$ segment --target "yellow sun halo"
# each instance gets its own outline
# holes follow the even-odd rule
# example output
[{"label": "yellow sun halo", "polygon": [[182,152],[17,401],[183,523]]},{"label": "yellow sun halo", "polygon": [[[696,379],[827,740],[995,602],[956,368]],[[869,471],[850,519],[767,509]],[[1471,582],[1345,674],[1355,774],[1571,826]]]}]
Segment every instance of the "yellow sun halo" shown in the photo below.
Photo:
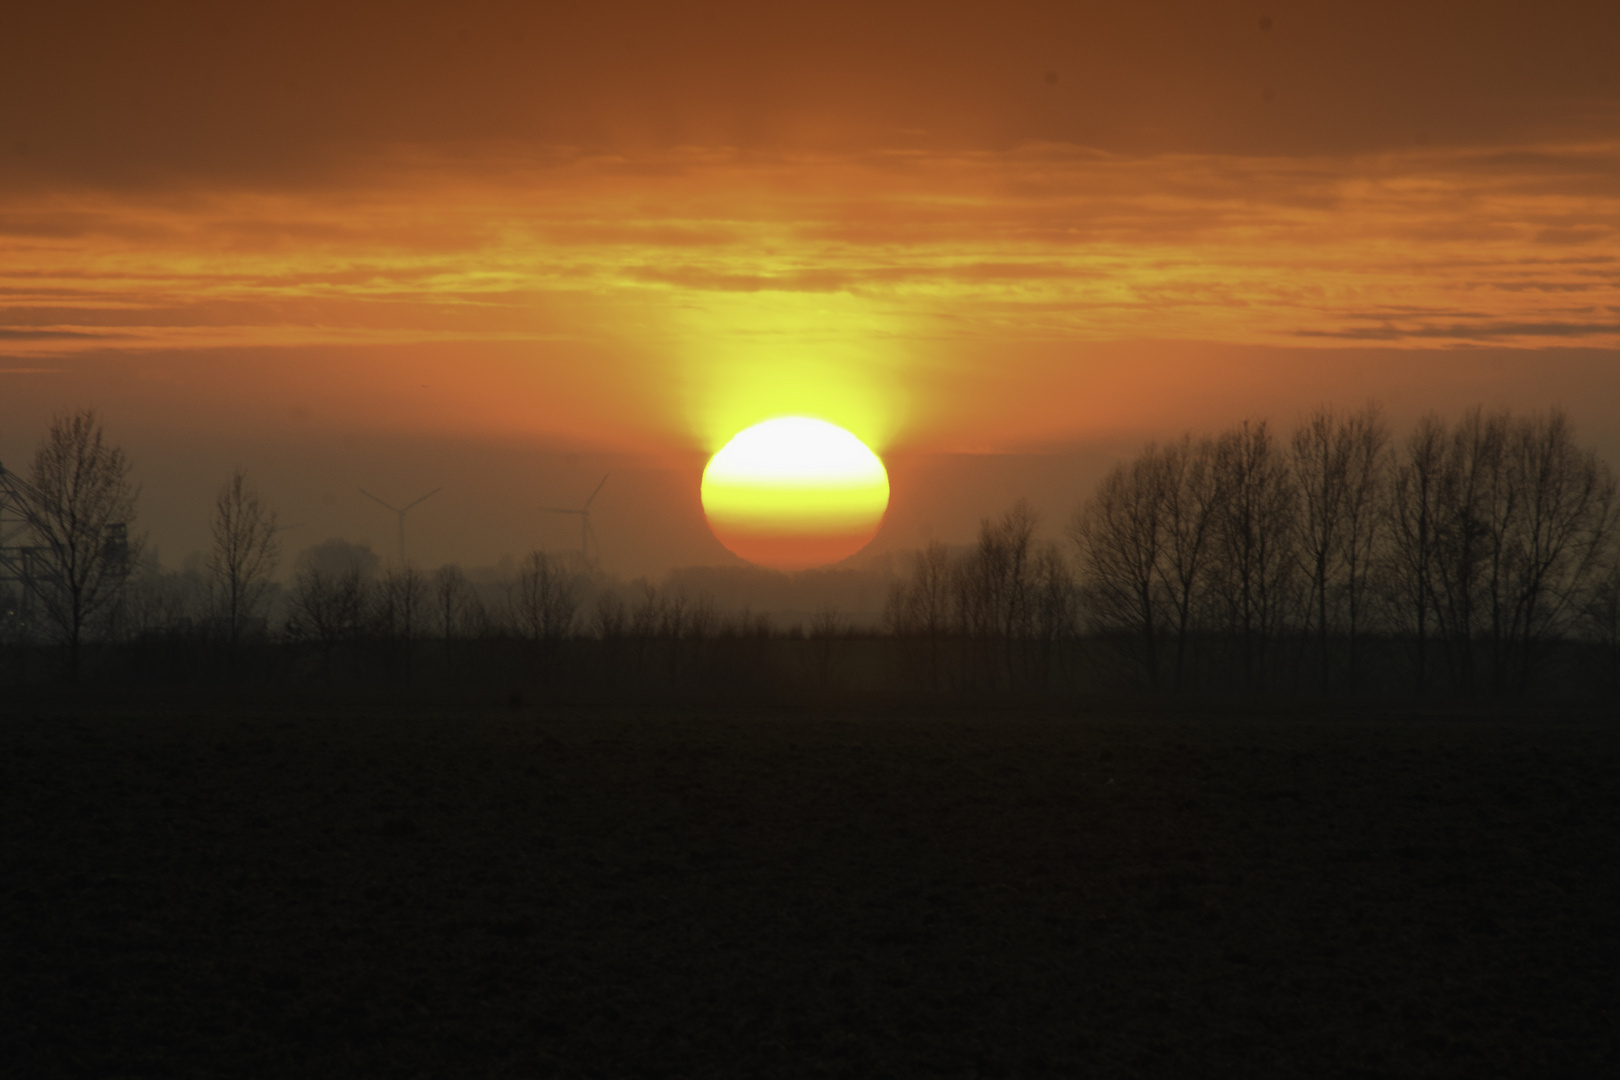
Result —
[{"label": "yellow sun halo", "polygon": [[735,435],[709,462],[702,477],[701,498],[712,531],[729,550],[750,561],[783,569],[800,569],[838,561],[859,550],[876,534],[889,500],[889,481],[881,460],[853,434],[827,421],[805,417],[784,417],[761,422]]}]

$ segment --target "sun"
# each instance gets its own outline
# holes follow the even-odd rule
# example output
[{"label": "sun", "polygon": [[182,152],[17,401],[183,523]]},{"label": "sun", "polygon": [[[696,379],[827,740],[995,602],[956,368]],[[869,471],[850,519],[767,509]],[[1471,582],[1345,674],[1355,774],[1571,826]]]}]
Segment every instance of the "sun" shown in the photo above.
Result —
[{"label": "sun", "polygon": [[711,530],[726,548],[750,562],[785,570],[805,569],[838,561],[862,549],[876,534],[888,505],[890,490],[887,473],[879,457],[852,433],[828,421],[807,417],[782,417],[758,423],[734,435],[709,462],[702,477],[701,499]]}]

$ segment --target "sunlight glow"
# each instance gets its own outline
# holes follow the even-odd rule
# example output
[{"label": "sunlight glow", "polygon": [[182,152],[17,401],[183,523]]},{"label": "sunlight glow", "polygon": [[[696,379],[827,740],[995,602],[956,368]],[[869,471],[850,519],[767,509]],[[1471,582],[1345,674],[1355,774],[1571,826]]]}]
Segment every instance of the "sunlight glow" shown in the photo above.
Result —
[{"label": "sunlight glow", "polygon": [[908,405],[918,394],[907,385],[915,381],[915,358],[904,342],[916,335],[905,321],[864,296],[789,291],[719,292],[688,296],[659,334],[679,357],[685,373],[686,412],[691,429],[712,454],[741,429],[764,417],[797,415],[829,418],[881,452],[908,426]]}]

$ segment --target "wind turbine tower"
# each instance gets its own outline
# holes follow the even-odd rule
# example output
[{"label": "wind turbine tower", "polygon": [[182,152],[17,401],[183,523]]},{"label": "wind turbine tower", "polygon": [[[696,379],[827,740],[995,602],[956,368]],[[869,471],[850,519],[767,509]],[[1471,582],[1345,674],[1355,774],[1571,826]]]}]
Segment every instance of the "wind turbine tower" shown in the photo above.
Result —
[{"label": "wind turbine tower", "polygon": [[575,509],[552,507],[540,507],[543,512],[578,515],[581,520],[582,559],[588,566],[589,560],[589,547],[594,535],[589,516],[591,504],[605,485],[609,475],[605,475],[580,508]]},{"label": "wind turbine tower", "polygon": [[395,507],[372,494],[364,489],[359,489],[362,494],[397,514],[398,518],[398,530],[397,537],[399,562],[402,568],[405,564],[406,558],[405,528],[405,520],[407,512],[443,488],[436,488],[402,508]]}]

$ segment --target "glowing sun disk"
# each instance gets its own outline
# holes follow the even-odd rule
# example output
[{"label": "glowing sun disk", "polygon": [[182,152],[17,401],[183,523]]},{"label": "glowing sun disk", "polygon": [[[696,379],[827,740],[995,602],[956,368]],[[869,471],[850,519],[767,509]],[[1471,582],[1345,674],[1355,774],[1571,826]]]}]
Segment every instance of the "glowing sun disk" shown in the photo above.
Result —
[{"label": "glowing sun disk", "polygon": [[837,561],[861,549],[875,534],[889,502],[889,481],[881,460],[853,434],[827,421],[805,417],[783,417],[759,423],[735,435],[709,462],[702,479],[701,500],[712,530],[728,549],[748,560],[785,569],[795,569]]}]

